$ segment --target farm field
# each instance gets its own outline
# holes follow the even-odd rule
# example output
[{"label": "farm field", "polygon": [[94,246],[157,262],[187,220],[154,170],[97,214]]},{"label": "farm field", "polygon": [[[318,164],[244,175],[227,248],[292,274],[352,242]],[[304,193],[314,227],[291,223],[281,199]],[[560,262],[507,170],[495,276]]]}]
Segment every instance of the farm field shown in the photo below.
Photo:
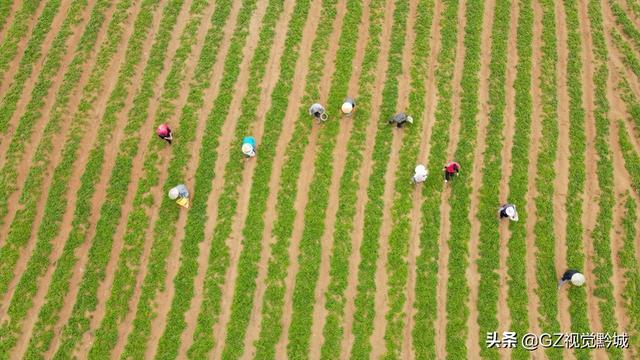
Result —
[{"label": "farm field", "polygon": [[[369,359],[640,359],[640,0],[0,0],[0,359]],[[183,208],[168,196],[170,188],[185,183],[190,193],[190,208]],[[556,285],[567,268],[585,274],[584,286]],[[507,202],[517,205],[518,222],[498,219],[498,208]],[[541,341],[527,349],[522,341],[526,333],[561,340],[554,345]],[[451,160],[460,163],[460,175],[445,183],[442,167]],[[245,158],[240,148],[246,135],[256,138],[256,157]],[[315,121],[307,109],[318,101],[328,110],[326,122]],[[388,121],[399,111],[411,115],[414,122],[398,129]],[[166,122],[174,131],[171,145],[157,137],[155,129]],[[417,164],[425,164],[430,176],[418,185],[411,181]],[[340,111],[346,96],[356,99],[355,111],[347,117]],[[578,344],[552,334],[580,334]],[[518,339],[510,347],[509,333]]]}]

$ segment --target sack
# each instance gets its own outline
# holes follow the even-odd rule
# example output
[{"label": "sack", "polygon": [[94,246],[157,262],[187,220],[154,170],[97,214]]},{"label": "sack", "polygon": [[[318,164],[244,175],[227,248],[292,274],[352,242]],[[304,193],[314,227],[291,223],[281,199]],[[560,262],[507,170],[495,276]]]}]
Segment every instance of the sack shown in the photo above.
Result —
[{"label": "sack", "polygon": [[189,199],[187,198],[182,198],[182,197],[178,199],[177,198],[176,203],[179,205],[183,207],[188,209],[190,205],[189,203]]}]

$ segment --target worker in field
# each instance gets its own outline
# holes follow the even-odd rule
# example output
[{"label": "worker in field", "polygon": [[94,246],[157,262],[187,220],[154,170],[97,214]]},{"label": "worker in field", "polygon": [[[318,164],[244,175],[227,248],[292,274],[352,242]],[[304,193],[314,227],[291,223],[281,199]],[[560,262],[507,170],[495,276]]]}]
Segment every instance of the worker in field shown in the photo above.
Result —
[{"label": "worker in field", "polygon": [[513,204],[508,203],[503,205],[499,208],[499,215],[500,219],[507,218],[508,218],[512,221],[518,221],[518,214],[516,208],[517,207]]},{"label": "worker in field", "polygon": [[566,271],[565,272],[562,277],[559,281],[557,287],[560,288],[565,283],[569,281],[575,286],[582,286],[585,282],[585,278],[583,274],[576,270],[572,270],[570,269]]},{"label": "worker in field", "polygon": [[157,135],[162,139],[166,141],[170,144],[172,143],[172,132],[168,124],[164,123],[160,125],[159,125],[157,129]]},{"label": "worker in field", "polygon": [[408,123],[413,124],[413,119],[412,117],[407,115],[403,112],[400,112],[392,117],[389,121],[389,125],[395,123],[397,127],[398,128],[402,128],[407,121]]},{"label": "worker in field", "polygon": [[343,103],[341,109],[343,113],[347,116],[351,116],[353,111],[355,108],[356,104],[354,99],[350,97],[347,97]]},{"label": "worker in field", "polygon": [[180,184],[170,189],[168,195],[171,200],[175,200],[178,204],[186,208],[189,208],[189,192],[185,184]]},{"label": "worker in field", "polygon": [[425,166],[421,164],[420,164],[415,167],[414,174],[412,178],[412,182],[415,184],[418,184],[423,182],[426,181],[426,180],[428,176],[428,172]]},{"label": "worker in field", "polygon": [[256,142],[254,138],[250,136],[248,136],[243,138],[242,143],[241,149],[246,158],[248,159],[256,156]]},{"label": "worker in field", "polygon": [[323,122],[327,120],[328,116],[325,109],[322,105],[318,103],[314,103],[309,109],[309,114],[311,115],[319,121],[317,122]]},{"label": "worker in field", "polygon": [[457,176],[459,175],[459,171],[461,170],[461,167],[459,163],[455,162],[449,162],[449,163],[445,165],[443,169],[444,173],[444,179],[445,183],[452,179],[454,175]]}]

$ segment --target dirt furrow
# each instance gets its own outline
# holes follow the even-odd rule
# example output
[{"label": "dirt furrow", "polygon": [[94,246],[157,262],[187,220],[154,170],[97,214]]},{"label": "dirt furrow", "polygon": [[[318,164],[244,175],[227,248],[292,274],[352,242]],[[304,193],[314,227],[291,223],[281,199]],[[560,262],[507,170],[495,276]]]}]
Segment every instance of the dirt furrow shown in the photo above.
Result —
[{"label": "dirt furrow", "polygon": [[[345,293],[346,302],[344,314],[344,336],[342,342],[342,350],[340,358],[345,358],[349,357],[355,338],[352,331],[355,309],[355,299],[357,291],[358,273],[358,268],[361,260],[360,251],[364,230],[364,210],[367,199],[368,180],[372,172],[373,162],[372,156],[376,134],[379,126],[378,121],[380,117],[380,106],[382,102],[382,95],[380,90],[372,95],[370,114],[370,122],[367,128],[365,151],[363,155],[362,169],[359,179],[359,189],[357,195],[356,212],[354,218],[354,223],[352,237],[353,248],[349,260],[349,274],[348,283]],[[382,89],[386,80],[387,62],[393,17],[394,4],[393,0],[387,0],[385,7],[385,18],[380,40],[381,46],[376,72],[380,76],[376,78],[373,89]]]},{"label": "dirt furrow", "polygon": [[[436,353],[438,358],[445,358],[447,316],[446,306],[447,296],[448,270],[449,249],[448,242],[450,231],[450,221],[449,219],[450,207],[448,199],[452,189],[446,185],[444,190],[441,194],[440,205],[441,222],[440,230],[438,264],[437,285],[437,314],[435,328],[435,335]],[[461,105],[461,80],[466,49],[464,45],[464,38],[466,22],[466,3],[459,5],[458,14],[458,32],[455,54],[454,73],[452,81],[452,118],[451,125],[449,129],[449,145],[446,153],[448,161],[452,161],[459,138]]]},{"label": "dirt furrow", "polygon": [[[532,105],[531,153],[528,171],[528,189],[527,198],[532,200],[527,201],[526,212],[528,219],[526,225],[526,234],[525,243],[528,250],[526,260],[525,258],[528,307],[528,320],[531,332],[540,334],[541,330],[538,320],[540,316],[538,312],[539,302],[537,294],[536,263],[537,250],[535,244],[535,225],[537,221],[537,211],[534,199],[538,197],[536,178],[538,163],[538,155],[540,151],[540,140],[542,136],[542,126],[541,122],[543,117],[541,82],[542,36],[542,9],[538,1],[534,1],[532,5],[533,11],[533,30],[531,83]],[[542,351],[537,351],[536,355],[542,356]]]},{"label": "dirt furrow", "polygon": [[[519,13],[519,7],[517,2],[513,2],[510,12],[511,16],[509,28],[509,38],[507,46],[507,64],[506,68],[505,97],[504,125],[503,132],[504,144],[501,155],[502,159],[502,166],[500,184],[500,204],[507,203],[509,195],[509,179],[513,169],[511,152],[513,145],[513,140],[515,129],[515,91],[514,84],[516,76],[516,66],[518,62],[517,45],[517,32]],[[510,236],[508,221],[502,221],[499,226],[500,242],[500,256],[498,272],[499,276],[498,310],[497,317],[499,325],[499,331],[509,331],[510,323],[510,314],[507,302],[508,294],[508,283],[509,279],[507,266],[508,250],[508,244]],[[506,356],[507,351],[502,351],[500,356]]]},{"label": "dirt furrow", "polygon": [[[311,132],[309,141],[305,149],[302,164],[310,164],[300,175],[297,185],[298,190],[294,205],[296,212],[296,218],[294,222],[289,248],[290,265],[285,282],[284,306],[281,320],[283,329],[280,340],[276,346],[276,358],[286,358],[287,354],[286,349],[289,337],[289,328],[292,320],[293,308],[293,295],[296,278],[299,267],[298,257],[300,252],[299,248],[305,225],[305,211],[308,201],[308,193],[314,174],[312,169],[314,162],[319,133],[322,129],[321,125],[314,124]],[[338,45],[338,41],[332,41],[326,52],[324,62],[325,66],[323,75],[318,86],[320,103],[326,104],[332,76],[335,71],[335,61]],[[339,0],[336,7],[336,14],[330,39],[339,39],[343,20],[346,10],[346,0]],[[340,121],[339,117],[334,115],[333,121]],[[311,118],[306,121],[313,121]],[[327,109],[330,114],[331,109]]]},{"label": "dirt furrow", "polygon": [[[15,352],[21,358],[26,351],[33,328],[37,320],[40,309],[45,304],[45,297],[48,290],[47,286],[51,281],[56,266],[49,266],[44,276],[39,281],[38,290],[34,298],[32,307],[29,311],[23,326],[21,335],[18,339]],[[84,71],[70,99],[68,106],[69,114],[63,122],[62,134],[67,132],[63,128],[70,126],[70,119],[74,109],[78,108],[81,98],[82,92],[89,79],[90,71]],[[56,240],[52,242],[53,246],[50,258],[51,263],[54,264],[60,257],[64,247],[64,240],[68,237],[61,231]],[[70,225],[73,217],[73,208],[75,204],[76,191],[71,191],[61,223],[66,225],[66,229],[70,229]],[[112,7],[105,12],[105,21],[97,35],[96,44],[101,44],[104,39],[106,34],[108,21],[116,8]],[[95,64],[98,46],[95,46],[90,58],[88,59],[86,67],[89,69]],[[69,187],[70,191],[79,189],[78,173],[77,176],[73,176]],[[56,157],[51,161],[52,165],[57,165],[60,155],[54,152]],[[89,143],[83,143],[80,148],[88,149]],[[63,144],[62,140],[59,144],[54,144],[54,148]],[[80,171],[83,166],[76,167],[76,172]],[[63,225],[61,229],[65,228]]]},{"label": "dirt furrow", "polygon": [[[194,183],[194,176],[197,166],[198,156],[203,138],[205,122],[213,107],[213,102],[220,90],[218,85],[221,81],[224,70],[224,62],[231,43],[231,39],[237,22],[237,16],[240,9],[241,2],[234,2],[229,16],[231,20],[225,26],[224,33],[212,72],[212,76],[209,88],[205,90],[203,98],[203,105],[199,112],[198,121],[195,134],[195,139],[192,145],[190,159],[184,172],[185,176],[184,183],[188,188],[193,189]],[[150,342],[146,349],[145,358],[150,358],[154,356],[161,336],[166,326],[166,320],[175,292],[173,280],[178,271],[180,264],[180,244],[185,234],[185,227],[187,216],[186,211],[181,211],[176,227],[176,232],[170,253],[167,259],[167,273],[163,290],[157,297],[156,308],[157,316],[152,320]],[[207,199],[198,199],[197,194],[193,194],[194,201],[204,201]],[[184,103],[176,105],[181,107]]]},{"label": "dirt furrow", "polygon": [[[90,241],[85,241],[78,249],[76,253],[77,261],[75,270],[69,282],[70,288],[64,299],[64,305],[60,311],[58,320],[55,326],[54,337],[45,357],[52,357],[57,348],[62,327],[66,324],[71,314],[83,275],[85,266],[88,260],[88,252],[91,245]],[[98,134],[98,126],[90,126],[88,132],[83,139],[80,146],[76,163],[74,167],[68,189],[69,193],[69,206],[75,206],[77,191],[80,187],[80,179],[89,158],[89,154]],[[106,193],[106,178],[108,174],[106,170],[110,170],[113,165],[115,157],[108,147],[105,153],[103,170],[101,174],[101,181],[96,185],[91,204],[92,213],[90,219],[91,227],[87,230],[85,240],[93,237],[100,207]],[[126,29],[110,64],[106,74],[117,74],[124,61],[128,40],[133,32],[133,26],[128,26]],[[98,124],[107,104],[108,95],[97,99],[91,118],[94,124]],[[68,222],[61,223],[59,239],[67,239],[72,228],[73,211],[69,211]],[[110,94],[116,85],[117,76],[106,76],[103,84],[104,94]],[[140,10],[140,4],[136,4],[127,21],[132,24]],[[119,123],[121,129],[122,123]]]},{"label": "dirt furrow", "polygon": [[[261,21],[266,11],[267,1],[259,2],[250,22],[249,32],[243,52],[243,60],[239,68],[239,74],[235,86],[235,91],[222,130],[222,134],[216,151],[218,155],[215,167],[215,176],[213,180],[212,191],[207,202],[207,221],[205,225],[205,241],[199,244],[199,267],[194,283],[195,295],[189,310],[185,314],[187,325],[186,331],[182,335],[182,340],[179,353],[186,354],[193,340],[193,333],[195,329],[204,291],[204,281],[208,266],[208,259],[210,252],[212,240],[207,234],[213,234],[218,214],[218,200],[224,187],[225,168],[228,161],[240,161],[241,152],[236,152],[236,158],[229,158],[229,149],[235,139],[235,128],[236,120],[241,114],[241,102],[248,90],[249,72],[249,65],[258,42]],[[230,261],[223,292],[230,295],[222,296],[222,306],[221,319],[228,318],[232,296],[237,261],[241,248],[241,236],[232,237],[228,243],[230,256]],[[248,209],[248,191],[244,188],[237,189],[242,200],[238,202],[239,208]],[[226,338],[218,333],[214,332],[216,340]],[[225,341],[217,341],[215,345],[222,345]],[[255,165],[255,161],[250,164]]]},{"label": "dirt furrow", "polygon": [[[554,206],[555,258],[556,271],[559,275],[566,270],[567,262],[566,234],[567,224],[566,206],[569,177],[568,169],[569,163],[569,98],[567,84],[567,65],[569,53],[567,47],[566,19],[562,2],[555,2],[556,24],[556,36],[558,40],[558,63],[556,67],[557,74],[558,116],[558,147],[557,158],[555,163],[556,175],[554,182],[554,191],[553,202]],[[558,296],[558,319],[561,332],[571,332],[571,321],[569,315],[569,300],[566,291],[559,291]],[[573,352],[566,348],[563,353],[564,357],[573,356]]]},{"label": "dirt furrow", "polygon": [[[584,271],[588,274],[593,274],[595,266],[593,259],[595,255],[592,233],[596,225],[599,208],[598,200],[600,192],[597,175],[597,164],[598,156],[595,149],[596,133],[594,113],[595,109],[594,98],[594,84],[593,80],[594,72],[592,59],[593,51],[590,23],[587,11],[587,5],[585,1],[578,1],[578,9],[582,47],[581,57],[582,61],[582,78],[583,94],[582,99],[585,112],[586,149],[585,160],[585,172],[586,176],[583,207],[583,215],[582,220],[584,229],[583,238],[583,243],[585,254],[585,267]],[[602,331],[602,326],[599,315],[598,299],[593,293],[595,286],[594,281],[587,281],[586,286],[587,301],[590,329],[594,331]],[[604,356],[604,350],[596,349],[593,353],[595,357]]]},{"label": "dirt furrow", "polygon": [[[8,305],[16,286],[20,278],[19,274],[23,273],[36,243],[36,230],[40,226],[49,187],[52,177],[53,170],[60,160],[63,141],[53,142],[51,151],[52,155],[46,169],[48,175],[43,183],[42,192],[36,208],[36,215],[33,223],[31,236],[26,247],[22,249],[14,271],[15,275],[9,285],[8,290],[0,302]],[[40,124],[35,130],[36,134],[31,140],[31,144],[40,144],[44,129],[52,109],[57,93],[67,69],[74,56],[75,47],[89,18],[89,12],[93,6],[93,0],[91,5],[86,7],[81,17],[82,21],[78,25],[74,34],[67,43],[68,50],[61,62],[62,64],[58,73],[52,80],[52,86],[47,96],[44,100]],[[26,177],[34,160],[33,158],[38,146],[27,146],[23,159],[30,159],[24,162],[18,169],[17,184],[20,185],[12,195],[8,203],[9,214],[0,231],[0,238],[6,238],[16,211],[20,206],[18,202]],[[62,122],[58,133],[61,138],[65,138],[70,125],[69,117]],[[3,320],[6,313],[2,311]],[[39,72],[34,72],[36,77]],[[28,89],[30,95],[32,89]]]},{"label": "dirt furrow", "polygon": [[[346,153],[349,137],[354,121],[350,118],[335,119],[340,122],[340,130],[334,151],[334,157],[333,172],[329,192],[328,209],[324,227],[326,229],[321,241],[323,245],[319,270],[319,276],[315,294],[316,302],[314,306],[312,330],[310,344],[310,359],[319,359],[322,345],[324,341],[323,331],[327,313],[325,293],[329,285],[330,279],[329,271],[331,254],[333,247],[333,233],[339,202],[339,195],[340,179],[345,168],[346,156],[341,155]],[[358,96],[358,85],[368,37],[366,36],[358,38],[353,65],[353,70],[348,87],[348,94],[356,100]],[[369,26],[369,0],[364,0],[363,5],[362,20],[359,25],[359,34],[366,34]]]},{"label": "dirt furrow", "polygon": [[[278,141],[273,162],[273,172],[269,181],[270,194],[267,200],[266,211],[264,217],[265,226],[262,239],[261,254],[256,281],[256,287],[253,305],[247,330],[244,341],[245,352],[243,358],[252,358],[255,354],[255,342],[259,337],[264,294],[266,289],[266,279],[273,238],[272,234],[273,226],[277,216],[276,209],[277,196],[280,188],[280,177],[283,166],[286,160],[284,156],[286,145],[291,140],[299,108],[299,104],[304,92],[304,81],[307,75],[309,62],[313,60],[311,47],[318,24],[318,17],[310,16],[306,23],[300,46],[300,55],[296,64],[296,68],[293,78],[292,90],[288,98],[288,104],[282,125],[283,129]],[[317,0],[311,3],[309,14],[318,14],[321,7],[321,2]]]},{"label": "dirt furrow", "polygon": [[471,199],[469,215],[471,226],[471,231],[469,243],[469,266],[466,274],[470,287],[468,306],[470,314],[467,323],[469,330],[467,340],[467,357],[472,358],[480,357],[480,330],[478,322],[478,285],[480,281],[480,275],[477,268],[477,261],[479,257],[480,229],[480,223],[476,217],[479,206],[479,192],[482,182],[483,156],[486,146],[486,130],[489,123],[489,85],[492,40],[491,36],[494,22],[495,1],[491,0],[486,3],[483,21],[483,32],[481,36],[481,44],[478,103],[479,107],[478,118],[478,132],[477,145],[473,161],[474,165],[471,177]]},{"label": "dirt furrow", "polygon": [[[4,164],[6,159],[8,149],[12,138],[22,116],[25,112],[35,86],[45,61],[46,56],[57,33],[56,31],[50,31],[45,38],[41,47],[41,55],[39,60],[35,62],[30,76],[24,85],[22,95],[17,102],[15,110],[7,125],[6,137],[0,141],[0,164]],[[29,170],[29,166],[20,166],[16,168],[16,189],[9,197],[7,204],[7,214],[0,228],[0,239],[6,239],[9,230],[15,216],[20,207],[19,202],[20,194],[23,187]],[[67,66],[73,56],[72,52],[69,48],[63,61],[64,66],[59,70],[55,82],[50,90],[45,104],[45,108],[53,102],[55,92],[61,81],[62,70]],[[41,116],[39,121],[34,125],[31,134],[30,144],[38,144],[43,134],[46,123],[43,118],[46,117]],[[66,16],[71,0],[62,3],[58,12],[52,23],[51,29],[59,29]],[[32,158],[38,146],[25,146],[22,156],[23,163],[27,164]],[[6,89],[0,89],[0,94],[6,93]]]}]

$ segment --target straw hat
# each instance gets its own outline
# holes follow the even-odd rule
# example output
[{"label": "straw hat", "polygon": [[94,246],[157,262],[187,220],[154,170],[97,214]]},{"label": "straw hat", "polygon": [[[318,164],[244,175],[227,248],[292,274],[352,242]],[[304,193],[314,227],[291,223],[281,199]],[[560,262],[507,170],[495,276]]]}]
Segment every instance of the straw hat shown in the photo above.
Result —
[{"label": "straw hat", "polygon": [[353,108],[352,104],[350,102],[346,102],[342,105],[341,109],[344,114],[349,114],[352,112]]},{"label": "straw hat", "polygon": [[253,146],[251,144],[247,143],[246,143],[242,145],[242,151],[243,153],[248,155],[252,153],[253,149]]},{"label": "straw hat", "polygon": [[575,273],[571,278],[571,283],[576,286],[581,286],[585,283],[585,279],[584,275],[580,273]]},{"label": "straw hat", "polygon": [[175,187],[171,189],[170,188],[168,195],[171,200],[174,200],[178,198],[179,194],[179,192],[177,188]]},{"label": "straw hat", "polygon": [[515,210],[512,206],[508,206],[505,211],[506,213],[509,217],[513,217],[515,214]]}]

